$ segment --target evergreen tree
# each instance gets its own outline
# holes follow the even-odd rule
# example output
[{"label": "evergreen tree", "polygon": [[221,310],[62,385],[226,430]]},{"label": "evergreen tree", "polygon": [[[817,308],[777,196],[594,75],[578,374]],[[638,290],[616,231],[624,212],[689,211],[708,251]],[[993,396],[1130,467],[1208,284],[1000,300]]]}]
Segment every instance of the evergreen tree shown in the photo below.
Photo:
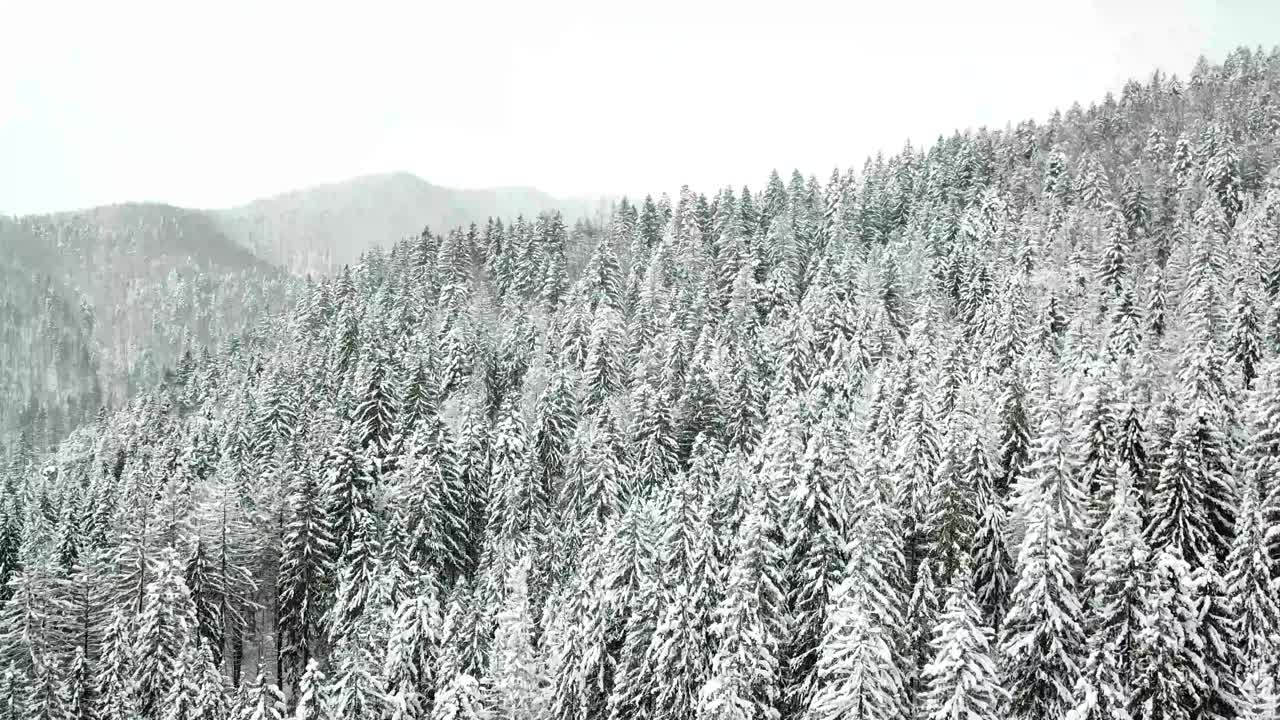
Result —
[{"label": "evergreen tree", "polygon": [[844,577],[836,591],[820,649],[817,667],[817,687],[808,709],[808,716],[815,718],[904,718],[907,712],[905,682],[901,662],[896,653],[895,620],[899,620],[890,590],[890,567],[886,567],[885,549],[865,542],[873,538],[883,540],[885,528],[881,517],[875,513],[863,520],[866,534],[850,562]]},{"label": "evergreen tree", "polygon": [[304,472],[291,477],[289,498],[290,518],[285,530],[278,583],[281,641],[281,651],[294,678],[301,673],[315,654],[315,645],[323,635],[323,621],[336,550],[326,516],[320,487],[311,473]]},{"label": "evergreen tree", "polygon": [[131,655],[136,663],[134,672],[139,710],[144,717],[160,717],[171,682],[174,666],[195,642],[195,610],[185,583],[175,551],[168,549],[161,554],[154,570],[154,579],[148,584]]},{"label": "evergreen tree", "polygon": [[314,657],[308,663],[298,683],[295,697],[294,720],[323,720],[327,717],[326,713],[327,703],[324,693],[325,686],[325,677]]},{"label": "evergreen tree", "polygon": [[725,597],[717,608],[711,634],[718,649],[712,659],[709,678],[700,691],[697,716],[706,720],[728,720],[732,718],[755,718],[773,720],[777,717],[778,687],[781,670],[778,657],[783,630],[780,620],[782,597],[777,565],[780,552],[773,539],[766,517],[757,510],[746,518],[735,541],[735,557],[729,572]]},{"label": "evergreen tree", "polygon": [[1158,720],[1193,717],[1202,703],[1207,700],[1205,682],[1197,673],[1203,666],[1200,641],[1196,631],[1196,608],[1189,567],[1176,553],[1163,549],[1157,551],[1153,560],[1154,574],[1153,592],[1148,592],[1141,638],[1134,659],[1140,669],[1134,680],[1132,715],[1143,720]]},{"label": "evergreen tree", "polygon": [[475,679],[469,675],[459,674],[452,679],[441,689],[433,712],[431,716],[432,720],[488,720],[491,716],[490,712],[485,708],[481,700],[481,691]]},{"label": "evergreen tree", "polygon": [[529,561],[526,557],[513,564],[506,581],[506,599],[496,619],[496,628],[488,681],[490,702],[495,718],[527,718],[542,717],[546,704],[549,682],[533,644],[533,630],[529,607],[528,587]]},{"label": "evergreen tree", "polygon": [[963,558],[947,591],[946,606],[937,623],[932,641],[935,659],[924,668],[923,716],[935,720],[945,720],[961,717],[974,719],[999,717],[999,709],[1003,694],[992,652],[992,631],[982,624],[981,614],[972,590],[973,582],[972,569],[968,560]]},{"label": "evergreen tree", "polygon": [[111,618],[104,631],[101,654],[97,662],[96,686],[100,696],[96,705],[96,716],[102,720],[126,720],[135,716],[137,688],[137,677],[134,672],[134,650],[132,644],[132,628],[122,609],[118,606],[112,610]]},{"label": "evergreen tree", "polygon": [[1070,516],[1070,509],[1057,504],[1051,491],[1028,488],[1020,503],[1026,510],[1026,527],[1017,562],[1018,577],[1002,627],[1001,647],[1011,716],[1017,718],[1063,717],[1074,705],[1072,691],[1080,674],[1079,663],[1083,641],[1080,623],[1081,610],[1071,566],[1071,546],[1066,534],[1066,518]]},{"label": "evergreen tree", "polygon": [[233,711],[236,720],[283,720],[286,710],[284,695],[276,685],[267,681],[263,668],[260,663],[254,681],[242,686]]},{"label": "evergreen tree", "polygon": [[99,697],[97,684],[93,676],[89,662],[82,647],[77,647],[67,670],[64,689],[65,712],[68,720],[94,720],[98,718]]}]

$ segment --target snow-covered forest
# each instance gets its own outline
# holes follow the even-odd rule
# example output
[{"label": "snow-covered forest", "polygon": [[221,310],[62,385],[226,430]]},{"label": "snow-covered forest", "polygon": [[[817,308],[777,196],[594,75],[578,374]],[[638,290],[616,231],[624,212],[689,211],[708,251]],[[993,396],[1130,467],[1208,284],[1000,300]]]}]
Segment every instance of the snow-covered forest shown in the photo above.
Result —
[{"label": "snow-covered forest", "polygon": [[997,130],[972,130],[824,177],[770,174],[761,188],[708,188],[616,203],[606,221],[568,224],[557,214],[494,219],[484,226],[427,229],[298,290],[299,302],[214,348],[194,348],[154,386],[72,433],[49,454],[25,444],[8,448],[0,474],[0,720],[452,719],[607,720],[1274,720],[1280,609],[1280,50],[1240,50],[1181,79],[1157,74],[1099,102]]}]

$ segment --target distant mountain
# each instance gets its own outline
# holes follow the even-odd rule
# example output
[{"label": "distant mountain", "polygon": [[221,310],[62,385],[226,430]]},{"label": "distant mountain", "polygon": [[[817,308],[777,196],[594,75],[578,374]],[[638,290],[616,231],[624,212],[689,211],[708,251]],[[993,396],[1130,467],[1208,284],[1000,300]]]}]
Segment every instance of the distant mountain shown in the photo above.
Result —
[{"label": "distant mountain", "polygon": [[228,236],[210,213],[157,204],[128,204],[0,221],[0,391],[0,432],[37,423],[36,434],[56,439],[63,427],[83,420],[103,403],[113,404],[160,379],[163,369],[177,364],[185,352],[218,345],[285,305],[291,289],[300,282],[264,261]]},{"label": "distant mountain", "polygon": [[491,217],[533,216],[546,211],[560,210],[568,223],[607,208],[608,198],[557,198],[532,188],[457,189],[434,185],[414,175],[402,172],[364,176],[341,182],[316,186],[254,201],[242,207],[210,212],[225,233],[258,255],[295,272],[323,273],[358,259],[363,252],[376,245],[386,246],[429,227],[435,232],[472,223],[481,224]]},{"label": "distant mountain", "polygon": [[0,436],[17,428],[50,442],[106,404],[114,405],[162,379],[165,370],[181,364],[184,354],[218,346],[290,304],[305,272],[324,275],[377,246],[386,247],[429,226],[436,233],[497,217],[532,216],[552,210],[561,210],[567,223],[607,208],[606,198],[559,199],[532,188],[464,190],[436,186],[406,172],[360,177],[265,198],[238,208],[215,210],[189,209],[154,203],[133,203],[0,220]]}]

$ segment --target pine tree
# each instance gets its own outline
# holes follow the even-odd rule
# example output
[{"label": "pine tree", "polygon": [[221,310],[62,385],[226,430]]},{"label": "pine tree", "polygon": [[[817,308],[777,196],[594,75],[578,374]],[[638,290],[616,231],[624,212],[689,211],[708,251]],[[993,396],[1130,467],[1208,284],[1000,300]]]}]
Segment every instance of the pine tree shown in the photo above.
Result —
[{"label": "pine tree", "polygon": [[327,702],[324,692],[326,686],[325,677],[316,659],[311,657],[298,683],[295,698],[294,720],[326,720]]},{"label": "pine tree", "polygon": [[360,403],[356,408],[353,420],[354,428],[359,445],[369,459],[382,462],[394,448],[394,432],[397,424],[398,396],[395,386],[394,368],[389,358],[385,357],[383,351],[376,349],[367,369],[364,393]]},{"label": "pine tree", "polygon": [[781,552],[775,543],[766,516],[757,510],[746,517],[735,542],[735,557],[729,572],[725,596],[716,610],[711,635],[718,649],[712,659],[708,680],[700,690],[697,716],[703,720],[722,720],[756,718],[763,720],[777,720],[778,683],[781,675],[778,655],[783,633],[781,618],[782,597],[777,567]]},{"label": "pine tree", "polygon": [[1134,663],[1144,633],[1143,620],[1146,615],[1146,595],[1152,583],[1149,552],[1142,534],[1140,509],[1131,474],[1121,464],[1107,519],[1100,529],[1101,537],[1095,550],[1090,554],[1083,581],[1085,603],[1083,624],[1087,637],[1087,654],[1080,679],[1075,689],[1076,703],[1070,716],[1078,720],[1127,718],[1132,702],[1132,684],[1138,671]]},{"label": "pine tree", "polygon": [[243,685],[233,711],[236,720],[283,720],[286,712],[285,698],[279,688],[273,683],[268,682],[265,676],[264,668],[260,662],[254,681]]},{"label": "pine tree", "polygon": [[946,720],[962,717],[974,720],[997,718],[1003,694],[992,652],[992,631],[985,626],[972,589],[973,581],[972,569],[967,557],[962,559],[947,591],[947,602],[933,633],[934,660],[924,668],[924,691],[922,701],[922,715],[932,720]]},{"label": "pine tree", "polygon": [[1189,566],[1173,551],[1163,549],[1157,550],[1153,561],[1154,583],[1147,595],[1142,634],[1134,658],[1139,671],[1134,680],[1132,715],[1143,720],[1170,720],[1194,717],[1201,704],[1207,700],[1204,680],[1196,674],[1202,666],[1200,643],[1196,630],[1196,609]]},{"label": "pine tree", "polygon": [[61,691],[61,681],[56,667],[49,665],[35,668],[35,676],[29,687],[29,694],[26,699],[25,717],[31,720],[62,720],[66,714],[66,709]]},{"label": "pine tree", "polygon": [[155,567],[153,578],[147,587],[142,613],[139,617],[132,655],[136,663],[135,675],[138,691],[138,707],[143,717],[159,717],[170,685],[173,667],[195,642],[195,610],[185,583],[180,573],[181,567],[174,550],[169,549],[162,552]]},{"label": "pine tree", "polygon": [[1146,533],[1153,548],[1169,548],[1182,557],[1199,562],[1199,558],[1217,558],[1219,545],[1230,538],[1229,532],[1225,538],[1217,525],[1231,510],[1222,505],[1220,499],[1220,485],[1205,476],[1220,470],[1217,444],[1223,440],[1198,417],[1181,417],[1165,452],[1156,481]]},{"label": "pine tree", "polygon": [[886,529],[882,515],[873,511],[863,522],[861,541],[850,546],[855,550],[843,579],[834,594],[817,662],[817,686],[808,708],[808,718],[847,718],[888,719],[906,717],[907,699],[901,658],[897,657],[895,632],[901,619],[892,597],[890,575],[893,569],[886,566],[885,547],[868,541],[874,539],[884,542]]},{"label": "pine tree", "polygon": [[1001,647],[1011,718],[1061,717],[1073,707],[1072,689],[1078,680],[1083,639],[1080,624],[1081,610],[1071,566],[1071,544],[1066,534],[1066,518],[1071,517],[1071,510],[1055,502],[1052,490],[1030,486],[1020,500],[1026,514],[1026,528],[1018,556],[1018,577],[1002,627]]},{"label": "pine tree", "polygon": [[1238,718],[1242,720],[1268,720],[1274,718],[1280,705],[1280,698],[1277,694],[1274,675],[1268,670],[1263,662],[1255,662],[1248,671],[1242,684]]},{"label": "pine tree", "polygon": [[164,697],[159,715],[164,720],[186,720],[197,717],[199,713],[200,688],[198,684],[201,677],[198,654],[195,645],[186,645],[174,664],[168,690]]},{"label": "pine tree", "polygon": [[93,676],[89,662],[82,647],[77,646],[66,673],[64,689],[65,712],[67,720],[95,720],[99,717],[97,711],[99,703],[98,687]]},{"label": "pine tree", "polygon": [[132,628],[122,608],[118,606],[111,610],[111,617],[104,631],[101,654],[97,662],[96,686],[99,694],[95,715],[102,720],[125,720],[135,717],[136,697],[137,690],[132,641]]},{"label": "pine tree", "polygon": [[213,662],[212,651],[206,646],[201,645],[198,655],[198,675],[196,679],[196,691],[195,714],[196,718],[217,718],[229,716],[230,710],[222,668]]},{"label": "pine tree", "polygon": [[[683,474],[674,479],[662,520],[665,526],[658,548],[658,582],[656,623],[645,655],[645,670],[652,675],[646,681],[653,684],[654,717],[679,718],[694,715],[699,690],[706,679],[710,661],[708,633],[717,591],[719,569],[715,565],[707,509],[695,477]],[[664,683],[654,683],[660,668],[673,672],[671,680]]]},{"label": "pine tree", "polygon": [[[424,579],[409,590],[397,609],[388,640],[386,657],[382,673],[392,716],[396,718],[417,718],[429,716],[436,682],[436,661],[439,654],[441,622],[439,607],[432,584]],[[420,574],[415,567],[410,569],[410,578]]]},{"label": "pine tree", "polygon": [[543,518],[547,517],[550,507],[549,490],[538,475],[533,464],[534,449],[530,447],[528,431],[519,408],[512,401],[504,404],[494,431],[491,449],[493,496],[491,521],[494,535],[507,540],[516,540],[539,528]]},{"label": "pine tree", "polygon": [[1097,274],[1099,285],[1114,294],[1118,294],[1121,290],[1127,273],[1130,252],[1128,231],[1124,219],[1118,208],[1114,208],[1108,213],[1106,225],[1106,245],[1101,258]]},{"label": "pine tree", "polygon": [[617,617],[612,615],[604,591],[604,556],[617,540],[612,532],[594,549],[589,551],[566,598],[567,604],[558,616],[566,620],[559,643],[545,643],[550,655],[549,668],[553,674],[549,715],[556,720],[573,720],[581,716],[606,717],[608,712],[608,695],[612,686],[614,657],[610,654],[611,645],[616,644]]},{"label": "pine tree", "polygon": [[439,692],[435,708],[431,716],[432,720],[488,720],[492,715],[484,706],[481,699],[482,691],[474,678],[466,674],[459,674],[450,680]]},{"label": "pine tree", "polygon": [[496,628],[488,682],[491,707],[496,718],[524,718],[541,717],[546,705],[549,682],[538,656],[534,649],[527,582],[530,564],[527,557],[516,561],[509,571],[506,583],[506,599],[496,619]]},{"label": "pine tree", "polygon": [[332,530],[334,543],[338,548],[347,549],[359,532],[363,516],[373,511],[373,499],[372,479],[367,473],[363,463],[355,426],[345,421],[341,421],[341,426],[328,451],[325,460],[326,476],[326,514]]},{"label": "pine tree", "polygon": [[[380,717],[384,711],[386,704],[380,681],[377,640],[370,631],[377,621],[369,617],[362,617],[336,645],[333,652],[331,681],[325,690],[328,716],[345,718],[351,720],[373,720]],[[377,612],[371,609],[371,616]]]},{"label": "pine tree", "polygon": [[791,639],[783,653],[788,665],[784,676],[785,698],[789,707],[798,712],[815,691],[821,645],[827,629],[829,607],[833,604],[846,562],[844,514],[840,501],[851,482],[852,466],[837,439],[845,428],[839,421],[838,409],[831,407],[810,432],[798,466],[798,475],[791,479],[794,485],[785,501],[786,525],[784,553],[786,560],[786,603]]},{"label": "pine tree", "polygon": [[988,490],[973,539],[972,552],[976,598],[983,613],[984,623],[990,627],[999,627],[1007,609],[1009,596],[1014,584],[1014,564],[1009,552],[1005,537],[1008,518],[1003,502],[994,496],[993,490]]},{"label": "pine tree", "polygon": [[1253,299],[1247,285],[1241,279],[1237,279],[1233,290],[1229,332],[1227,343],[1230,357],[1239,368],[1245,388],[1248,389],[1257,375],[1257,369],[1262,357],[1262,330]]},{"label": "pine tree", "polygon": [[1228,558],[1225,580],[1227,594],[1237,611],[1234,627],[1234,637],[1229,640],[1231,650],[1237,657],[1234,670],[1242,677],[1256,661],[1275,655],[1277,637],[1280,637],[1280,604],[1277,600],[1277,584],[1273,579],[1275,573],[1264,535],[1266,522],[1258,503],[1256,483],[1250,478],[1245,479],[1238,518],[1235,542]]},{"label": "pine tree", "polygon": [[290,481],[290,518],[285,530],[277,588],[279,600],[281,648],[292,678],[301,673],[314,655],[314,646],[324,633],[322,624],[326,607],[336,551],[324,507],[321,489],[312,473],[305,471],[293,476]]}]

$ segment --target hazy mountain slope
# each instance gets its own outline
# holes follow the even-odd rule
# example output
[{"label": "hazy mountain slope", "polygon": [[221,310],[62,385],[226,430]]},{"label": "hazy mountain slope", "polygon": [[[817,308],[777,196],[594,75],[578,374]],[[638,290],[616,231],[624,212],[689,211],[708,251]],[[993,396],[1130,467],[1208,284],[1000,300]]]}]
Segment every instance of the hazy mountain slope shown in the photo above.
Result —
[{"label": "hazy mountain slope", "polygon": [[[13,426],[30,424],[40,416],[40,429],[55,438],[99,408],[101,397],[93,350],[91,317],[82,311],[81,296],[49,273],[59,268],[58,256],[27,228],[12,221],[0,218],[0,436]],[[42,438],[37,444],[44,446],[50,438]]]},{"label": "hazy mountain slope", "polygon": [[33,438],[56,438],[91,415],[104,402],[113,405],[152,384],[187,351],[216,346],[284,305],[300,279],[287,273],[328,272],[333,266],[351,262],[374,246],[387,246],[428,226],[438,229],[559,209],[571,220],[589,213],[590,200],[561,200],[531,188],[461,190],[435,186],[407,173],[367,176],[283,194],[229,210],[202,210],[147,203],[132,203],[6,220],[0,224],[0,316],[6,322],[0,333],[0,434],[19,428],[32,430]]},{"label": "hazy mountain slope", "polygon": [[51,426],[36,428],[36,435],[59,436],[63,417],[72,422],[94,412],[102,401],[117,402],[157,380],[163,367],[175,364],[183,352],[218,344],[282,305],[295,281],[229,238],[206,212],[155,204],[127,204],[5,221],[0,237],[0,307],[9,314],[4,330],[5,347],[0,366],[0,432],[46,414]]},{"label": "hazy mountain slope", "polygon": [[321,185],[258,200],[241,207],[211,212],[228,235],[265,258],[297,272],[325,272],[354,261],[374,244],[384,246],[429,227],[437,232],[452,227],[484,222],[491,217],[533,216],[543,211],[560,210],[568,221],[595,211],[599,203],[581,199],[559,199],[532,188],[508,188],[468,190],[435,186],[407,172],[364,176],[341,182]]}]

